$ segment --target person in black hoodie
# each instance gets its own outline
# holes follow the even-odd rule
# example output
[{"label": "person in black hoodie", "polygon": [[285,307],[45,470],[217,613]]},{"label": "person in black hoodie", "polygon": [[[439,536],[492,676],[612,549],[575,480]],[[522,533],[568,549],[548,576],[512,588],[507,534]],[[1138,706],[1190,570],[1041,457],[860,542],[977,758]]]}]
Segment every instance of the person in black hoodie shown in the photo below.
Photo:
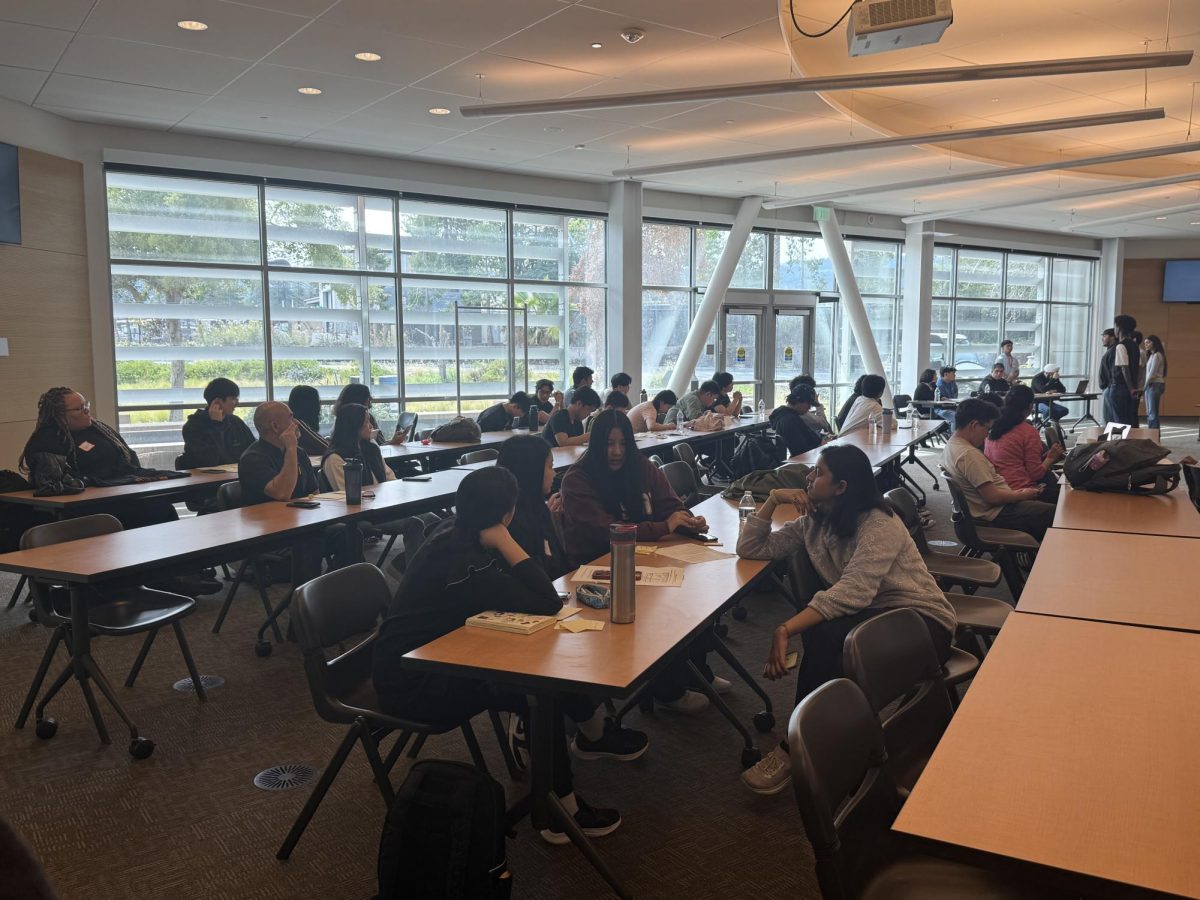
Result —
[{"label": "person in black hoodie", "polygon": [[822,442],[822,436],[812,429],[804,417],[816,401],[815,390],[806,384],[798,384],[789,394],[784,404],[774,410],[770,415],[769,420],[772,426],[784,441],[787,447],[789,456],[796,456],[820,446]]},{"label": "person in black hoodie", "polygon": [[[531,558],[540,563],[552,580],[565,575],[572,568],[561,539],[553,521],[551,507],[547,501],[555,479],[552,450],[545,440],[535,435],[518,435],[501,444],[496,465],[511,472],[518,482],[519,490],[513,518],[508,527],[513,537]],[[557,494],[552,499],[556,507],[561,511],[561,498]]]},{"label": "person in black hoodie", "polygon": [[[382,708],[395,716],[452,725],[491,707],[528,716],[528,703],[523,693],[494,690],[486,682],[464,677],[414,671],[404,666],[403,655],[459,628],[472,615],[491,610],[546,615],[556,614],[563,606],[555,588],[542,566],[528,555],[509,532],[519,492],[517,481],[507,469],[492,467],[473,471],[464,478],[456,492],[456,517],[447,521],[417,550],[387,611],[374,651],[373,680]],[[553,789],[585,834],[593,837],[611,834],[622,821],[617,810],[593,808],[574,792],[566,739],[561,717],[555,717]],[[594,703],[583,696],[564,694],[557,698],[562,711],[583,724],[593,719]],[[562,844],[570,840],[564,832],[546,829],[541,834],[549,843]],[[612,722],[603,726],[604,740],[621,732]],[[594,752],[598,755],[636,758],[627,754]]]},{"label": "person in black hoodie", "polygon": [[298,447],[306,455],[322,457],[329,447],[329,441],[320,434],[321,401],[319,393],[316,388],[308,385],[295,385],[290,392],[287,403],[298,426]]},{"label": "person in black hoodie", "polygon": [[226,378],[218,378],[209,382],[204,391],[205,407],[191,414],[183,426],[184,451],[176,465],[183,469],[203,468],[236,463],[255,438],[252,432],[242,419],[234,414],[239,402],[240,389],[236,383]]}]

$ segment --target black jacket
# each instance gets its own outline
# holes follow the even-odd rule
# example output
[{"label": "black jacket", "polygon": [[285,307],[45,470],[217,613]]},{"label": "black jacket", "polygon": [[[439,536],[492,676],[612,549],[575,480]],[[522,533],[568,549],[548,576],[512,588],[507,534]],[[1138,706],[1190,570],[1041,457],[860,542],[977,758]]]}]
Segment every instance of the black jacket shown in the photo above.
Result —
[{"label": "black jacket", "polygon": [[821,437],[813,430],[799,413],[785,405],[777,408],[770,415],[769,420],[772,426],[784,441],[790,456],[795,456],[821,446]]},{"label": "black jacket", "polygon": [[982,380],[980,388],[980,395],[992,393],[999,394],[1006,394],[1011,386],[1009,382],[1003,378],[997,379],[990,375]]},{"label": "black jacket", "polygon": [[218,423],[209,416],[207,408],[201,408],[189,416],[182,429],[185,450],[177,462],[180,468],[189,469],[223,465],[238,462],[242,454],[255,440],[254,435],[242,419],[235,415],[228,415]]},{"label": "black jacket", "polygon": [[1050,393],[1050,392],[1067,393],[1060,379],[1051,379],[1044,373],[1039,373],[1034,375],[1031,381],[1031,387],[1035,394]]},{"label": "black jacket", "polygon": [[501,402],[488,407],[479,414],[476,421],[480,428],[481,433],[511,430],[513,418],[504,408],[505,403]]}]

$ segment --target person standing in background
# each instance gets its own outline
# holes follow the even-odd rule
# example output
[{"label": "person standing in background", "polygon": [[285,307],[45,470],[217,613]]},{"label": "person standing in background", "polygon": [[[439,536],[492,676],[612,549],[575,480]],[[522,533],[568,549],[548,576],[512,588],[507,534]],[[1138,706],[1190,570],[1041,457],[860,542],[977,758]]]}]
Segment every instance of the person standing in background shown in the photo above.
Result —
[{"label": "person standing in background", "polygon": [[998,365],[1002,365],[1004,369],[1004,376],[1010,385],[1015,383],[1019,380],[1020,374],[1020,364],[1013,354],[1013,342],[1010,340],[1004,340],[1000,346],[1001,353],[994,362]]},{"label": "person standing in background", "polygon": [[1136,427],[1138,422],[1136,393],[1140,387],[1136,379],[1140,364],[1140,352],[1132,337],[1137,323],[1133,317],[1124,314],[1114,317],[1114,327],[1118,343],[1113,347],[1112,383],[1109,390],[1110,404],[1114,413],[1113,420]]},{"label": "person standing in background", "polygon": [[1165,390],[1165,380],[1168,368],[1164,345],[1159,336],[1151,334],[1145,338],[1142,348],[1146,359],[1144,379],[1142,383],[1142,393],[1145,399],[1147,428],[1160,428],[1160,409],[1161,399]]},{"label": "person standing in background", "polygon": [[1112,409],[1110,398],[1113,378],[1113,367],[1115,355],[1116,335],[1114,328],[1104,329],[1101,336],[1103,351],[1099,367],[1099,386],[1101,390],[1101,398],[1103,415],[1106,422],[1118,421]]}]

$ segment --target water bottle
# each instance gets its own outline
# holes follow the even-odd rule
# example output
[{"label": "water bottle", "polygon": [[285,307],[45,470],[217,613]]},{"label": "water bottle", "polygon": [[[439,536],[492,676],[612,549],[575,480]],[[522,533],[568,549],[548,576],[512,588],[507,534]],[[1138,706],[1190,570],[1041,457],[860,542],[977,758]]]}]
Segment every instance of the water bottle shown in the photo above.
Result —
[{"label": "water bottle", "polygon": [[524,429],[526,422],[521,416],[514,416],[511,425],[511,430],[515,432],[521,431]]},{"label": "water bottle", "polygon": [[752,491],[745,491],[739,503],[738,509],[739,517],[739,532],[749,517],[755,513],[757,508]]},{"label": "water bottle", "polygon": [[766,406],[765,399],[760,399],[757,405],[758,416],[761,420],[766,418]]},{"label": "water bottle", "polygon": [[531,405],[528,414],[528,427],[531,432],[537,432],[540,426],[539,407],[535,405]]},{"label": "water bottle", "polygon": [[346,459],[343,470],[346,501],[347,505],[361,505],[362,499],[363,465],[360,459]]},{"label": "water bottle", "polygon": [[887,409],[885,408],[882,413],[881,427],[885,433],[889,433],[895,429],[895,423],[892,409]]},{"label": "water bottle", "polygon": [[637,525],[631,524],[611,524],[609,528],[611,561],[611,593],[610,616],[611,622],[615,624],[630,624],[635,620],[636,552]]},{"label": "water bottle", "polygon": [[936,402],[940,402],[942,399],[942,394],[940,388],[935,387],[933,394],[934,400]]},{"label": "water bottle", "polygon": [[648,392],[644,387],[640,392],[640,401],[644,403],[648,401]]}]

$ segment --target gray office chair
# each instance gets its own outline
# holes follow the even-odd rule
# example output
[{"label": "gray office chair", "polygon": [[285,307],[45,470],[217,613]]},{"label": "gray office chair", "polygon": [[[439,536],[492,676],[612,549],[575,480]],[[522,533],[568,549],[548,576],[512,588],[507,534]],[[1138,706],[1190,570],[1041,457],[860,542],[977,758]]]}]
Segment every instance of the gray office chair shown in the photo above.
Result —
[{"label": "gray office chair", "polygon": [[999,565],[1015,601],[1019,599],[1025,583],[1025,575],[1018,561],[1018,554],[1034,555],[1041,544],[1029,534],[1013,529],[977,525],[969,514],[969,508],[960,489],[943,469],[943,473],[950,492],[954,511],[953,522],[956,536],[970,553],[977,555],[987,553]]},{"label": "gray office chair", "polygon": [[664,461],[660,456],[656,454],[651,454],[648,458],[650,462],[660,469],[664,466]]},{"label": "gray office chair", "polygon": [[479,462],[492,461],[498,459],[499,451],[494,448],[487,448],[468,452],[458,458],[458,465],[465,465]]},{"label": "gray office chair", "polygon": [[1187,464],[1181,466],[1190,497],[1197,509],[1200,510],[1200,466],[1196,466]]},{"label": "gray office chair", "polygon": [[701,499],[697,487],[693,470],[688,464],[677,460],[666,464],[661,468],[661,472],[667,479],[672,489],[686,507],[690,509]]}]

